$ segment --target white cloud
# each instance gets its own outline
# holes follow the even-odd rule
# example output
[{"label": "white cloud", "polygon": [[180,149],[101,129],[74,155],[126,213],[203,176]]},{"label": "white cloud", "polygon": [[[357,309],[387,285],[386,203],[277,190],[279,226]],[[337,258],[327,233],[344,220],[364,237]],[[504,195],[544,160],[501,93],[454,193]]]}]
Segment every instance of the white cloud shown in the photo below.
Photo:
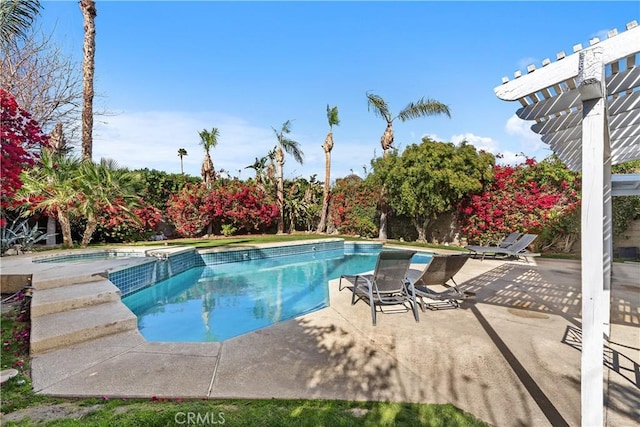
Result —
[{"label": "white cloud", "polygon": [[[239,176],[244,179],[254,176],[254,170],[244,168],[253,163],[256,157],[264,156],[277,143],[272,128],[257,126],[241,118],[214,112],[147,111],[143,112],[126,112],[109,118],[103,123],[95,123],[93,157],[97,160],[104,157],[116,160],[119,165],[134,169],[143,168],[155,169],[173,173],[180,173],[180,160],[177,154],[178,148],[184,148],[188,154],[183,159],[185,173],[194,176],[199,176],[204,153],[198,133],[202,130],[217,127],[220,132],[217,145],[211,152],[216,170],[224,169],[232,176]],[[361,174],[363,165],[369,165],[375,146],[354,141],[339,141],[334,148],[332,158],[332,180],[352,172]],[[320,142],[294,132],[290,136],[299,142],[305,154],[303,166],[297,163],[287,155],[285,166],[285,176],[289,178],[317,175],[319,180],[323,180],[325,158]]]},{"label": "white cloud", "polygon": [[483,150],[490,153],[495,154],[499,154],[500,150],[496,141],[489,137],[484,137],[476,135],[472,133],[465,133],[463,134],[456,134],[451,137],[451,141],[455,144],[459,144],[463,141],[473,145],[479,150]]},{"label": "white cloud", "polygon": [[530,128],[533,123],[532,121],[525,121],[520,119],[514,113],[507,121],[505,128],[506,133],[519,138],[520,145],[524,152],[537,151],[547,147],[541,140],[539,135],[533,132]]}]

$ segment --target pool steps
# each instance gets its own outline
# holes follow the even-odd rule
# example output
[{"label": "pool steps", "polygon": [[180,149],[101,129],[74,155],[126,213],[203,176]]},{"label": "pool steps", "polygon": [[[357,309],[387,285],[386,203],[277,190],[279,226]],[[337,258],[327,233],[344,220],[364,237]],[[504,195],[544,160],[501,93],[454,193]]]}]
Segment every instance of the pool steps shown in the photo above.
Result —
[{"label": "pool steps", "polygon": [[31,306],[31,351],[32,355],[121,332],[137,330],[137,317],[121,301],[119,289],[108,280],[102,279],[83,283],[70,283],[52,288],[41,288],[37,282]]},{"label": "pool steps", "polygon": [[118,288],[108,280],[102,279],[103,280],[84,283],[70,284],[66,286],[62,286],[49,289],[38,289],[34,293],[31,305],[31,314],[32,318],[99,304],[117,301],[120,301],[120,292]]},{"label": "pool steps", "polygon": [[118,301],[114,301],[60,312],[32,318],[31,351],[32,355],[113,334],[137,329],[137,318],[125,305]]}]

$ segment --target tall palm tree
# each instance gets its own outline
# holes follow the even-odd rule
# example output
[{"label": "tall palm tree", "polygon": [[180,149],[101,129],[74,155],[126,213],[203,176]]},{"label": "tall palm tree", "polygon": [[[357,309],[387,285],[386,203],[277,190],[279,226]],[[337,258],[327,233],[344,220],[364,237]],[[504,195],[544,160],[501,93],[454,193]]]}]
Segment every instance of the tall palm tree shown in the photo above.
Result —
[{"label": "tall palm tree", "polygon": [[277,165],[277,182],[276,201],[279,211],[279,215],[277,227],[277,234],[284,234],[284,188],[283,167],[285,160],[285,152],[293,156],[298,163],[303,164],[303,158],[304,154],[301,149],[299,142],[291,139],[287,136],[291,131],[291,120],[287,120],[282,126],[279,132],[274,128],[272,128],[276,136],[278,143],[275,149],[275,158]]},{"label": "tall palm tree", "polygon": [[[436,100],[421,98],[416,102],[410,102],[398,115],[393,116],[386,101],[381,97],[370,92],[367,92],[368,106],[369,112],[372,108],[375,115],[382,118],[386,121],[386,128],[380,140],[383,152],[383,156],[386,157],[390,148],[392,148],[394,140],[393,123],[396,118],[403,122],[412,119],[420,117],[444,114],[450,117],[450,111],[448,106]],[[386,240],[387,236],[387,219],[388,207],[386,201],[384,185],[381,196],[381,211],[379,235],[379,239]]]},{"label": "tall palm tree", "polygon": [[3,43],[9,43],[14,37],[26,38],[26,33],[39,13],[42,6],[38,0],[2,0],[0,3],[0,41]]},{"label": "tall palm tree", "polygon": [[95,20],[97,13],[94,0],[80,0],[79,4],[83,15],[84,29],[83,56],[83,98],[82,121],[82,158],[88,160],[92,160],[92,150],[93,110],[94,86],[95,58],[95,32],[96,34]]},{"label": "tall palm tree", "polygon": [[215,172],[213,163],[210,154],[210,149],[216,147],[218,142],[219,131],[217,128],[213,128],[210,132],[205,129],[198,133],[201,139],[200,144],[205,148],[205,156],[201,170],[202,179],[205,184],[206,188],[211,188],[212,184],[215,179]]},{"label": "tall palm tree", "polygon": [[186,150],[187,149],[181,148],[178,151],[178,156],[180,159],[181,170],[181,174],[183,174],[184,176],[183,163],[183,157],[188,155],[188,154]]},{"label": "tall palm tree", "polygon": [[325,153],[325,175],[324,186],[323,201],[320,222],[317,229],[318,232],[325,232],[327,216],[329,208],[330,186],[330,176],[331,152],[334,145],[332,130],[334,125],[339,125],[340,121],[338,115],[338,109],[335,105],[332,109],[327,104],[327,116],[329,127],[329,131],[322,146]]}]

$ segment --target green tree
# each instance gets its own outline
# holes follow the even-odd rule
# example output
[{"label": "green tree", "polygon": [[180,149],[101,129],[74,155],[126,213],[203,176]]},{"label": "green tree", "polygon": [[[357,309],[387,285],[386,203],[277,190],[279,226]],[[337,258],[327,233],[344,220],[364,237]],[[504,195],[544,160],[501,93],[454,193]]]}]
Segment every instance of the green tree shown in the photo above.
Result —
[{"label": "green tree", "polygon": [[183,157],[188,155],[187,150],[183,148],[179,148],[181,149],[178,149],[178,157],[180,158],[181,174],[184,175],[183,162]]},{"label": "green tree", "polygon": [[214,166],[210,154],[210,149],[216,147],[218,143],[219,131],[215,126],[210,132],[205,129],[199,133],[201,139],[200,143],[203,147],[205,151],[205,156],[201,170],[202,179],[205,184],[206,188],[210,189],[212,186],[215,179],[215,173]]},{"label": "green tree", "polygon": [[[391,112],[387,103],[383,98],[368,91],[366,95],[368,100],[368,106],[369,110],[373,109],[375,115],[382,118],[386,121],[386,127],[380,141],[383,152],[383,157],[387,155],[389,149],[393,147],[394,138],[393,125],[396,118],[403,122],[411,119],[428,116],[444,114],[450,117],[450,111],[448,106],[438,101],[430,99],[422,98],[415,102],[410,103],[394,117]],[[381,214],[380,220],[379,239],[387,239],[387,207],[385,193],[386,189],[383,185],[380,201]]]},{"label": "green tree", "polygon": [[303,158],[304,154],[301,149],[299,142],[292,139],[287,136],[291,131],[291,120],[287,120],[282,126],[279,132],[274,128],[272,128],[276,136],[278,143],[274,149],[277,168],[277,180],[276,201],[279,211],[279,215],[277,227],[277,234],[284,234],[284,181],[283,168],[285,161],[285,152],[293,156],[298,163],[303,164]]},{"label": "green tree", "polygon": [[0,3],[0,39],[3,43],[7,43],[11,41],[15,38],[26,38],[26,34],[42,7],[39,1],[35,0],[2,0]]},{"label": "green tree", "polygon": [[338,109],[335,105],[332,109],[327,104],[327,118],[329,126],[329,131],[322,146],[325,153],[325,174],[323,198],[323,204],[321,210],[321,214],[320,221],[317,228],[317,232],[324,232],[326,228],[326,222],[329,209],[330,187],[330,176],[331,154],[334,144],[332,131],[334,126],[339,125],[340,121],[338,115]]},{"label": "green tree", "polygon": [[484,152],[478,153],[473,146],[463,142],[458,146],[451,143],[436,142],[425,136],[421,144],[409,145],[399,157],[395,152],[385,158],[374,160],[374,175],[382,174],[380,181],[386,186],[389,204],[394,212],[409,217],[418,234],[418,241],[426,241],[429,226],[439,215],[453,210],[464,197],[471,193],[480,192],[492,177],[492,167],[495,162],[494,156]]}]

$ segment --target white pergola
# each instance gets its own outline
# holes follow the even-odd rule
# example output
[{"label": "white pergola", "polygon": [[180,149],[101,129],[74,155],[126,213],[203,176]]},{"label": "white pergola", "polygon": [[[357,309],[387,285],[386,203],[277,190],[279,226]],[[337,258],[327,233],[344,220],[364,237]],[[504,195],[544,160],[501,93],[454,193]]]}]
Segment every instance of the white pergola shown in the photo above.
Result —
[{"label": "white pergola", "polygon": [[628,24],[624,32],[610,31],[606,40],[592,39],[586,49],[577,44],[573,49],[574,53],[568,56],[563,52],[558,53],[556,63],[548,59],[543,60],[541,69],[529,64],[526,76],[517,70],[512,81],[505,77],[494,90],[498,98],[508,101],[519,101],[521,106],[516,113],[520,119],[536,121],[531,127],[572,171],[582,171],[581,263],[582,297],[581,412],[582,426],[595,426],[604,424],[604,375],[603,358],[604,346],[603,333],[609,335],[612,247],[611,196],[640,195],[640,175],[611,175],[611,166],[640,158],[640,67],[638,60],[640,49],[640,26],[634,21]]}]

